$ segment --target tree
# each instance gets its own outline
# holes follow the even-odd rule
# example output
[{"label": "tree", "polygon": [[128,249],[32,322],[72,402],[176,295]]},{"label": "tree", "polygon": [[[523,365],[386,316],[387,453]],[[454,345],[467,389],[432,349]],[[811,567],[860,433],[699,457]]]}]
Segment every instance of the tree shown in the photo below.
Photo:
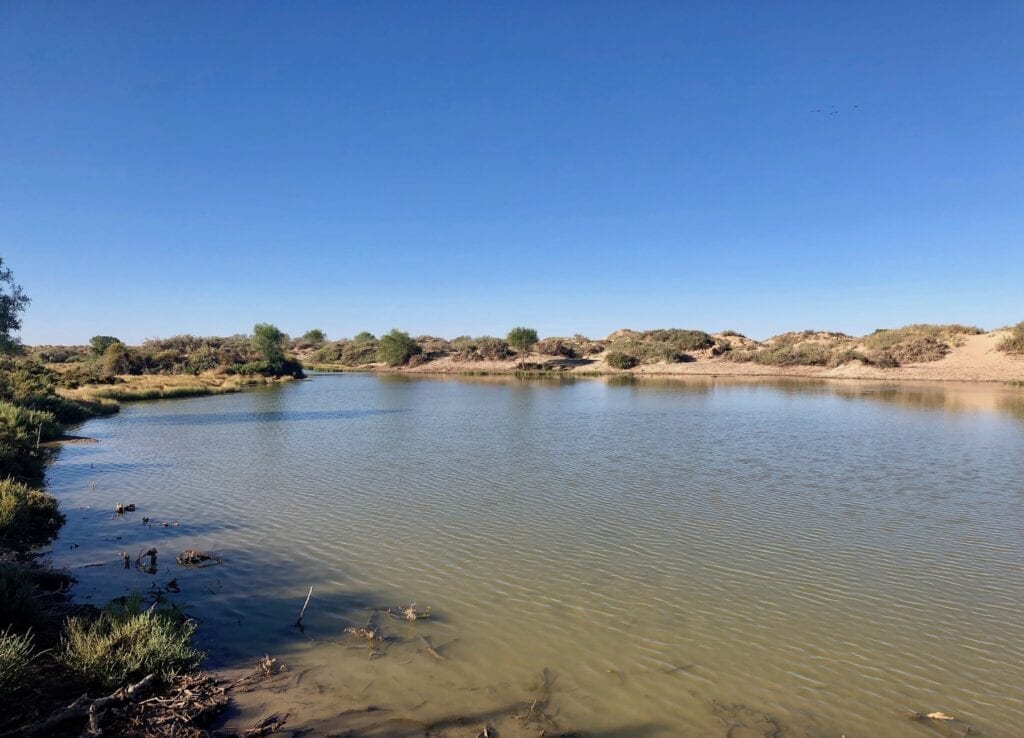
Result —
[{"label": "tree", "polygon": [[[538,341],[538,335],[535,329],[523,327],[516,327],[509,331],[506,339],[509,345],[519,353],[523,355],[527,354]],[[520,358],[520,366],[522,367],[524,358]]]},{"label": "tree", "polygon": [[326,334],[320,329],[311,329],[304,334],[301,339],[302,343],[316,346],[324,343],[328,340]]},{"label": "tree", "polygon": [[121,342],[118,338],[111,336],[98,335],[92,337],[89,342],[92,353],[96,356],[102,356],[110,345]]},{"label": "tree", "polygon": [[366,331],[362,331],[353,338],[353,342],[358,343],[365,343],[375,341],[376,337],[371,333]]},{"label": "tree", "polygon": [[104,377],[113,377],[118,375],[131,373],[132,365],[131,355],[127,347],[119,341],[115,341],[107,346],[102,356],[101,363],[101,372]]},{"label": "tree", "polygon": [[389,333],[380,338],[377,351],[377,358],[389,366],[394,367],[405,365],[413,355],[420,353],[420,348],[408,333],[393,328]]},{"label": "tree", "polygon": [[13,335],[21,329],[21,320],[20,315],[31,301],[24,293],[20,285],[15,283],[12,270],[4,266],[3,259],[0,256],[0,354],[15,354],[20,353],[22,347],[20,339]]},{"label": "tree", "polygon": [[268,323],[259,323],[254,326],[252,341],[253,349],[259,353],[270,371],[279,376],[285,363],[285,346],[289,337],[273,325]]}]

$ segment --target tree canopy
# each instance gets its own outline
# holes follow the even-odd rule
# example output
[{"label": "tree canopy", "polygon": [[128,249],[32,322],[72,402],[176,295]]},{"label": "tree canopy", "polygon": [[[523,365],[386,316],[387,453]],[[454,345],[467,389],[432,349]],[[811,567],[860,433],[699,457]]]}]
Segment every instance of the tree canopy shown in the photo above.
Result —
[{"label": "tree canopy", "polygon": [[261,355],[269,370],[277,374],[281,372],[285,362],[285,348],[288,338],[280,329],[270,323],[259,323],[254,326],[252,341],[253,348]]},{"label": "tree canopy", "polygon": [[327,336],[323,330],[316,328],[308,331],[302,336],[302,342],[306,344],[319,345],[325,343],[327,340]]},{"label": "tree canopy", "polygon": [[405,365],[413,355],[420,353],[420,349],[415,340],[407,333],[393,328],[389,333],[380,338],[377,351],[377,358],[389,366],[394,367]]},{"label": "tree canopy", "polygon": [[15,334],[21,329],[21,314],[30,302],[30,298],[24,293],[20,285],[14,282],[13,272],[10,268],[4,266],[3,258],[0,256],[0,354],[15,354],[21,351],[21,341]]},{"label": "tree canopy", "polygon": [[535,329],[523,327],[515,327],[508,332],[507,339],[508,344],[518,352],[529,352],[538,341],[538,335]]},{"label": "tree canopy", "polygon": [[89,342],[90,348],[94,355],[98,356],[102,356],[110,345],[117,343],[123,343],[117,338],[112,336],[96,335],[91,338]]}]

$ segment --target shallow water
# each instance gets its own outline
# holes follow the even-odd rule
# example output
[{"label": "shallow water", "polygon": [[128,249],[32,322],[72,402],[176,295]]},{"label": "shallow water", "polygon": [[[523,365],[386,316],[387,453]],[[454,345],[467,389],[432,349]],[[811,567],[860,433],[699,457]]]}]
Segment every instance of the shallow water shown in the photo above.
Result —
[{"label": "shallow water", "polygon": [[[241,394],[125,405],[120,415],[87,423],[79,432],[101,443],[63,449],[48,478],[69,517],[52,557],[79,577],[76,596],[95,602],[176,578],[183,592],[173,597],[202,619],[201,637],[214,665],[247,664],[266,650],[290,665],[298,683],[287,697],[300,714],[330,723],[346,704],[387,705],[392,716],[430,722],[455,713],[527,729],[575,727],[603,736],[749,735],[818,736],[952,736],[971,726],[983,736],[1020,736],[1024,718],[1024,390],[998,387],[695,379],[622,383],[605,380],[428,379],[342,374]],[[383,618],[390,641],[376,657],[342,629],[365,623],[375,608],[413,603],[431,607],[433,618],[412,624]],[[176,566],[173,555],[187,547],[216,551],[225,564],[197,571]],[[137,553],[153,544],[160,552],[157,576],[119,567],[119,552]],[[956,724],[910,721],[909,712],[936,710],[958,717]],[[302,635],[292,627],[309,586],[315,587]],[[119,519],[111,514],[116,502],[134,502],[139,511]],[[523,708],[539,698],[547,724]],[[142,526],[142,515],[171,525]],[[427,652],[421,634],[446,660]]]}]

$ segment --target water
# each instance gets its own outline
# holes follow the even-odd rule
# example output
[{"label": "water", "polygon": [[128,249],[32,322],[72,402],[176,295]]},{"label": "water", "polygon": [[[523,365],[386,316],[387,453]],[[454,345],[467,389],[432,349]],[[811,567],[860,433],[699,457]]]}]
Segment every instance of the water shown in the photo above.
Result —
[{"label": "water", "polygon": [[[175,578],[183,591],[174,597],[202,619],[201,638],[215,666],[234,666],[269,651],[293,668],[287,703],[316,726],[345,726],[345,706],[385,705],[391,729],[466,715],[478,731],[487,720],[506,736],[572,727],[604,736],[778,735],[787,736],[961,736],[967,724],[984,736],[1020,736],[1024,718],[1024,391],[1012,388],[699,379],[623,383],[594,379],[567,382],[342,375],[236,395],[125,405],[120,416],[88,422],[80,431],[101,443],[64,448],[48,478],[69,517],[52,557],[79,577],[76,596],[96,603]],[[375,608],[413,603],[431,607],[433,618],[410,624],[384,617],[385,630],[395,638],[378,657],[342,629],[365,624]],[[186,547],[216,551],[226,563],[199,571],[179,568],[173,556]],[[137,553],[153,544],[160,552],[157,576],[119,567],[119,551]],[[910,721],[909,712],[937,710],[958,717],[957,724]],[[302,634],[291,627],[310,585],[315,589]],[[134,502],[139,511],[119,519],[111,514],[116,502]],[[142,526],[141,515],[171,525]],[[447,659],[432,657],[419,635]]]}]

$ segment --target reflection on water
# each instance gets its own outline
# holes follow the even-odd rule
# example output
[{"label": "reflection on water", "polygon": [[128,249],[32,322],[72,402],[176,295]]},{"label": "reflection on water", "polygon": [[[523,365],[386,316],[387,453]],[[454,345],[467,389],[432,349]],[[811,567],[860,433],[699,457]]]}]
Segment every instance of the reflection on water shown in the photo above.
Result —
[{"label": "reflection on water", "polygon": [[[604,736],[679,735],[894,736],[946,735],[943,728],[907,720],[908,712],[941,710],[964,719],[947,734],[1015,735],[1024,715],[1024,474],[1024,390],[1006,387],[701,378],[624,380],[327,376],[277,389],[125,406],[121,416],[89,422],[80,432],[102,439],[100,445],[65,447],[49,478],[70,519],[52,554],[78,576],[77,596],[96,601],[178,579],[181,603],[203,619],[202,636],[215,664],[232,665],[269,651],[290,664],[299,684],[287,698],[315,726],[338,727],[339,704],[387,704],[401,724],[430,724],[460,714],[501,722],[504,737],[570,726]],[[412,603],[432,607],[432,619],[409,623],[383,615],[389,642],[371,646],[343,632],[366,624],[378,609]],[[156,545],[161,569],[155,577],[116,567],[119,551],[136,552]],[[186,572],[172,562],[186,546],[218,552],[225,564]],[[292,627],[309,585],[316,590],[301,634]],[[138,504],[135,515],[112,516],[116,501]]]}]

